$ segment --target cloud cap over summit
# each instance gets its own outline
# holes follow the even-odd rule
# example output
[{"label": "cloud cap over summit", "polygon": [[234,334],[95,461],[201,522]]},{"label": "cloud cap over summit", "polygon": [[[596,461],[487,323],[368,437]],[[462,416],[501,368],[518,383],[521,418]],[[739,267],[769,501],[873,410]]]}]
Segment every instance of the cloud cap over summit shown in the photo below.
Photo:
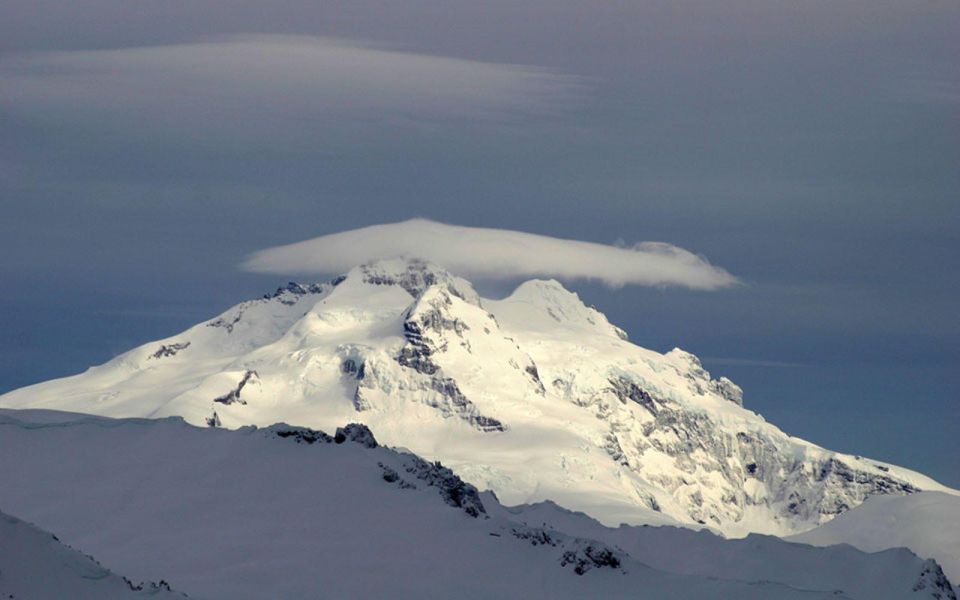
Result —
[{"label": "cloud cap over summit", "polygon": [[678,286],[703,290],[713,290],[734,285],[739,282],[734,276],[690,251],[663,242],[640,242],[630,248],[501,229],[456,226],[423,219],[413,219],[401,222],[377,225],[326,235],[292,244],[265,249],[253,253],[241,266],[253,272],[310,274],[342,272],[362,263],[382,258],[413,257],[429,260],[461,275],[483,278],[552,277],[563,279],[592,279],[617,287],[625,285]]}]

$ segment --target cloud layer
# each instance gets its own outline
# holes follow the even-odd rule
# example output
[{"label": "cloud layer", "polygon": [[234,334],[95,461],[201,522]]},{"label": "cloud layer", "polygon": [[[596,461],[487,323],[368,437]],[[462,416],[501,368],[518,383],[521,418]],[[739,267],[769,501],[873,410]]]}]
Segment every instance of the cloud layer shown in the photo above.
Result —
[{"label": "cloud layer", "polygon": [[381,258],[414,257],[429,260],[463,276],[493,279],[539,276],[597,280],[616,287],[630,284],[652,286],[680,286],[694,289],[711,290],[735,285],[738,280],[726,271],[710,264],[705,259],[679,247],[659,242],[643,242],[629,248],[545,236],[509,230],[448,225],[424,219],[414,219],[403,222],[371,226],[323,236],[293,244],[257,251],[243,263],[242,268],[256,272],[292,274],[325,274],[340,273],[365,262]]},{"label": "cloud layer", "polygon": [[323,37],[262,35],[228,37],[205,42],[102,50],[33,53],[0,57],[0,81],[5,89],[4,103],[14,116],[36,120],[67,120],[115,130],[202,136],[216,133],[232,136],[245,131],[250,137],[303,135],[314,140],[330,135],[329,129],[346,121],[375,126],[472,120],[504,120],[556,113],[568,104],[582,86],[576,78],[533,67],[425,55]]}]

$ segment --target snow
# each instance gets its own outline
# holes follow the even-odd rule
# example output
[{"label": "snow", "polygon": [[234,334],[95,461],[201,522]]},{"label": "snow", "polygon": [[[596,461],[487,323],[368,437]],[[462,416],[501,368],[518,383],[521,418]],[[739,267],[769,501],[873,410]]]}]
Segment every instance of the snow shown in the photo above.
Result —
[{"label": "snow", "polygon": [[[758,537],[765,546],[754,552],[755,538],[731,542],[704,532],[648,527],[607,529],[595,521],[548,505],[504,509],[489,492],[481,497],[446,470],[408,454],[377,446],[364,427],[343,428],[335,437],[288,425],[232,430],[194,427],[177,418],[120,420],[33,410],[2,410],[0,424],[0,506],[57,534],[65,543],[89,553],[132,578],[165,581],[194,598],[331,597],[450,598],[804,598],[934,598],[926,562],[903,550],[874,556],[848,548],[835,552]],[[43,567],[40,559],[14,564],[9,559],[31,543],[0,534],[0,590],[11,572],[18,582]],[[795,571],[796,567],[827,570],[822,581]],[[836,580],[844,570],[870,581]]]},{"label": "snow", "polygon": [[707,532],[675,527],[626,526],[607,528],[582,513],[570,512],[548,501],[540,504],[505,508],[492,504],[504,517],[522,523],[538,524],[547,523],[569,534],[597,540],[622,549],[635,559],[656,569],[682,574],[746,581],[775,581],[800,589],[827,591],[842,590],[846,597],[872,599],[910,597],[914,590],[918,557],[905,548],[897,548],[874,554],[867,554],[847,545],[817,548],[805,544],[788,542],[776,537],[753,534],[743,539],[728,540]]},{"label": "snow", "polygon": [[132,583],[106,569],[92,558],[64,545],[54,536],[16,518],[0,511],[0,598],[11,600],[61,600],[68,598],[75,600],[113,600],[143,598],[148,597],[162,599],[183,598],[181,594],[171,591],[166,584]]},{"label": "snow", "polygon": [[960,582],[960,497],[937,492],[923,492],[901,497],[879,497],[871,498],[860,506],[813,530],[790,538],[800,542],[821,546],[836,544],[847,544],[868,552],[875,552],[897,547],[908,547],[920,556],[936,559],[946,574],[955,584]]},{"label": "snow", "polygon": [[212,422],[228,428],[284,422],[331,431],[347,422],[363,422],[387,445],[407,448],[429,460],[440,460],[477,487],[494,491],[505,504],[530,504],[548,500],[588,514],[605,524],[679,524],[740,537],[752,532],[788,535],[816,527],[873,495],[929,491],[957,493],[916,472],[868,459],[835,453],[789,436],[748,409],[737,386],[725,378],[714,379],[691,353],[677,349],[663,354],[630,343],[619,329],[556,281],[530,280],[502,300],[481,299],[466,280],[423,262],[398,259],[360,266],[329,284],[283,287],[273,296],[239,304],[219,316],[176,335],[141,346],[82,374],[31,386],[0,396],[0,407],[51,409],[115,417],[180,417],[197,426]]}]

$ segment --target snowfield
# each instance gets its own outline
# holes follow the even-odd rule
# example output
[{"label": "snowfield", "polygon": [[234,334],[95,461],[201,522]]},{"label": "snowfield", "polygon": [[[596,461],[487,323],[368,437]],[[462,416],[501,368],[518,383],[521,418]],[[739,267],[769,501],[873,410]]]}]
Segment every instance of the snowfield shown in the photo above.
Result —
[{"label": "snowfield", "polygon": [[[902,549],[872,555],[847,547],[820,549],[765,537],[731,541],[706,533],[667,527],[605,527],[590,518],[546,504],[505,509],[491,493],[481,494],[447,469],[409,454],[381,447],[367,428],[353,424],[332,434],[284,425],[236,430],[192,426],[177,418],[116,420],[68,413],[0,411],[0,506],[58,534],[60,539],[135,579],[164,580],[193,598],[587,598],[856,598],[861,599],[956,598],[936,564]],[[32,556],[33,542],[8,535],[9,520],[0,522],[0,590],[7,590],[11,572],[15,581],[59,576],[63,566]],[[75,597],[72,588],[53,587],[14,597],[41,598]],[[99,579],[107,572],[87,565]],[[54,539],[28,528],[49,542]]]},{"label": "snowfield", "polygon": [[936,492],[924,492],[900,497],[883,497],[871,498],[860,506],[813,530],[790,538],[797,541],[818,546],[847,544],[868,552],[875,552],[897,547],[908,547],[922,556],[935,557],[951,581],[960,582],[960,497]]},{"label": "snowfield", "polygon": [[181,594],[171,591],[165,582],[149,583],[134,583],[109,571],[92,558],[64,545],[54,536],[16,518],[0,512],[0,598],[7,600],[44,600],[48,599],[95,600],[133,600],[140,598],[174,599],[185,597]]}]

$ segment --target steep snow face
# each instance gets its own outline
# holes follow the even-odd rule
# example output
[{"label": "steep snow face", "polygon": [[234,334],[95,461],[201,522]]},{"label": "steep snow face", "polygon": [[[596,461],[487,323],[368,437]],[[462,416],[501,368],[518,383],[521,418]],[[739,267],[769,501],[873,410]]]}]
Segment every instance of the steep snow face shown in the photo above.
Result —
[{"label": "steep snow face", "polygon": [[631,344],[622,331],[555,281],[529,281],[503,300],[480,299],[470,283],[422,261],[392,260],[360,266],[330,283],[307,286],[292,284],[263,299],[241,304],[178,335],[139,347],[83,374],[24,388],[0,397],[0,407],[48,408],[118,417],[183,416],[188,422],[233,428],[284,421],[328,430],[351,420],[367,424],[384,443],[408,448],[431,460],[440,459],[472,484],[495,491],[508,505],[550,500],[589,514],[608,524],[679,524],[709,528],[734,536],[755,532],[789,534],[814,527],[876,495],[902,495],[924,490],[952,491],[915,472],[863,458],[834,453],[789,436],[743,406],[743,391],[727,378],[713,379],[695,356],[678,349],[662,354]]},{"label": "steep snow face", "polygon": [[[772,552],[745,552],[742,545],[707,534],[655,528],[606,529],[590,519],[550,507],[503,508],[492,494],[483,495],[445,467],[381,446],[367,427],[351,423],[332,434],[280,424],[261,429],[246,427],[236,431],[190,426],[178,418],[117,420],[44,411],[0,411],[0,505],[57,532],[68,543],[133,576],[151,579],[162,577],[195,598],[689,598],[788,599],[849,598],[876,600],[952,598],[940,593],[949,584],[925,574],[939,569],[904,551],[873,556],[848,548],[838,552],[768,540]],[[677,560],[666,569],[653,569],[634,558],[628,548],[649,555],[660,544]],[[18,580],[41,562],[10,560],[0,551],[0,590],[8,573]],[[797,556],[803,567],[827,570],[823,581],[792,572]],[[724,555],[745,559],[727,574],[717,571]],[[0,548],[19,552],[30,547],[0,534]],[[835,574],[845,571],[870,581],[836,580]],[[60,597],[79,597],[68,587]],[[825,587],[838,582],[842,593]]]},{"label": "steep snow face", "polygon": [[960,497],[936,492],[924,492],[907,496],[871,498],[860,506],[815,529],[791,538],[800,542],[821,546],[836,544],[847,544],[868,552],[876,552],[900,546],[908,547],[923,557],[935,558],[953,582],[960,582]]},{"label": "steep snow face", "polygon": [[136,584],[106,569],[93,559],[65,545],[56,537],[16,518],[0,512],[0,598],[7,600],[61,600],[67,598],[79,600],[103,600],[149,598],[165,599],[186,598],[181,594],[173,592],[165,582]]},{"label": "steep snow face", "polygon": [[577,294],[566,290],[557,280],[530,280],[518,286],[514,292],[504,301],[496,303],[498,312],[503,319],[510,320],[519,329],[527,329],[544,333],[556,330],[569,338],[572,333],[579,332],[607,337],[611,336],[627,341],[627,335],[624,331],[609,323],[605,316],[594,308],[585,306]]}]

